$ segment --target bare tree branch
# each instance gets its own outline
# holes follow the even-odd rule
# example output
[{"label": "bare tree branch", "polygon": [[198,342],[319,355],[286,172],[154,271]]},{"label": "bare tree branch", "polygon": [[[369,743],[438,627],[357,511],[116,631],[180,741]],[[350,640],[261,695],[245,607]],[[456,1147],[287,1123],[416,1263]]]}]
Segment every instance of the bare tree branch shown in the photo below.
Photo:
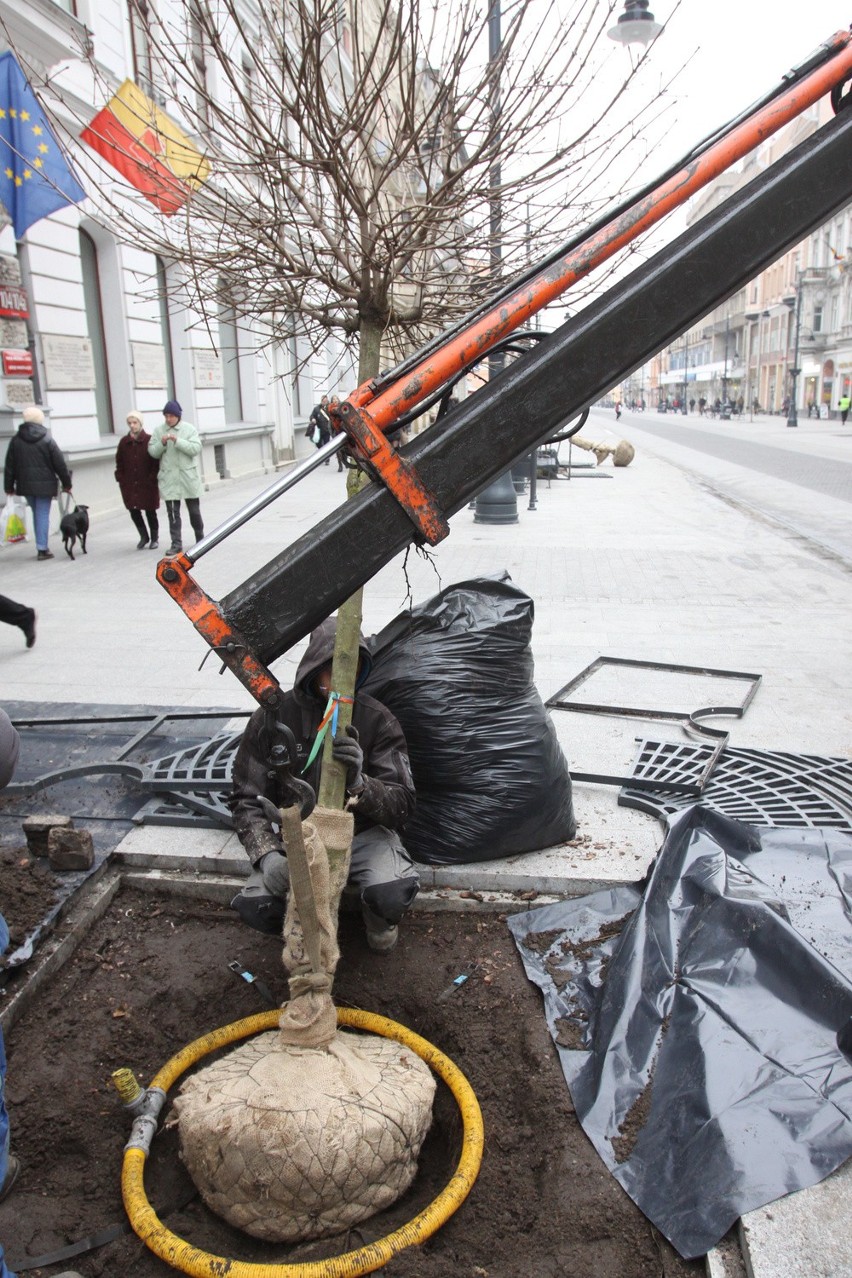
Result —
[{"label": "bare tree branch", "polygon": [[605,43],[616,0],[506,0],[500,56],[488,59],[487,12],[474,0],[451,5],[430,0],[272,0],[246,16],[246,0],[186,0],[180,25],[164,28],[144,0],[133,0],[146,29],[167,111],[193,135],[211,164],[211,175],[173,219],[157,215],[94,156],[90,167],[111,178],[89,186],[99,217],[120,237],[180,266],[192,304],[209,317],[228,304],[242,320],[262,318],[271,339],[288,336],[296,325],[316,349],[331,331],[360,342],[363,367],[399,357],[461,315],[494,287],[492,204],[499,199],[501,268],[510,277],[597,214],[601,201],[628,188],[646,154],[627,159],[641,129],[658,127],[671,101],[671,82],[638,98],[631,82],[644,71],[644,57],[628,73],[615,72],[618,51]]}]

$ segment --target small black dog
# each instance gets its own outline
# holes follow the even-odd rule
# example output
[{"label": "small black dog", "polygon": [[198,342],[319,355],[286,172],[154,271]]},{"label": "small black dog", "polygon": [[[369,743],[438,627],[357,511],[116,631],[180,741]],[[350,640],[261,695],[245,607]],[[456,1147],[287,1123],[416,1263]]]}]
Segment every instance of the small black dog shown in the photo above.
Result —
[{"label": "small black dog", "polygon": [[88,506],[76,506],[74,510],[63,515],[60,522],[60,531],[66,552],[73,561],[74,557],[73,548],[79,538],[82,553],[86,554],[86,540],[89,527]]}]

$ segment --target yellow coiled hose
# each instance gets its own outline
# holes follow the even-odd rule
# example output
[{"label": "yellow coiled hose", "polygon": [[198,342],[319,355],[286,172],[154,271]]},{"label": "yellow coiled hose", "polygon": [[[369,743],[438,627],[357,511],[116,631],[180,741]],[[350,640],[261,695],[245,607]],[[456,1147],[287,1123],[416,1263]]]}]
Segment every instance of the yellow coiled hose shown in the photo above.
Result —
[{"label": "yellow coiled hose", "polygon": [[[471,1190],[481,1163],[484,1137],[481,1110],[471,1086],[455,1064],[427,1040],[388,1018],[355,1009],[337,1008],[338,1023],[401,1042],[421,1058],[449,1087],[459,1108],[463,1125],[462,1150],[455,1172],[440,1194],[410,1222],[383,1238],[340,1256],[317,1262],[290,1264],[260,1264],[239,1262],[200,1251],[172,1233],[163,1225],[149,1204],[144,1187],[145,1150],[131,1147],[125,1151],[122,1172],[123,1201],[134,1231],[155,1254],[175,1268],[199,1278],[282,1278],[287,1274],[303,1278],[345,1278],[374,1272],[405,1248],[425,1241],[458,1209]],[[280,1011],[275,1010],[244,1019],[214,1031],[187,1045],[161,1069],[149,1086],[167,1091],[189,1067],[216,1049],[278,1026]]]}]

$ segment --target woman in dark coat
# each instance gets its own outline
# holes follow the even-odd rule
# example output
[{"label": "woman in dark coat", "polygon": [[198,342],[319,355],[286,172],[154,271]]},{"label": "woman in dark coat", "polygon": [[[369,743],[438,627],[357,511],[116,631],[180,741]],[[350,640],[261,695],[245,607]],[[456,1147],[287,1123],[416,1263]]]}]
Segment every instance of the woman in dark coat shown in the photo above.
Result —
[{"label": "woman in dark coat", "polygon": [[[143,427],[141,415],[134,410],[127,414],[128,433],[120,439],[116,454],[115,478],[118,482],[124,503],[140,536],[137,549],[157,549],[159,528],[157,511],[160,500],[158,484],[159,461],[149,455],[148,446],[151,438]],[[147,529],[142,514],[143,510],[148,522]]]},{"label": "woman in dark coat", "polygon": [[44,414],[38,406],[32,404],[24,407],[22,423],[10,442],[6,454],[4,472],[4,485],[7,496],[16,494],[25,498],[32,509],[38,560],[48,560],[54,557],[48,546],[49,526],[51,503],[57,492],[58,482],[65,493],[70,493],[72,480],[70,471],[60,450],[44,426]]}]

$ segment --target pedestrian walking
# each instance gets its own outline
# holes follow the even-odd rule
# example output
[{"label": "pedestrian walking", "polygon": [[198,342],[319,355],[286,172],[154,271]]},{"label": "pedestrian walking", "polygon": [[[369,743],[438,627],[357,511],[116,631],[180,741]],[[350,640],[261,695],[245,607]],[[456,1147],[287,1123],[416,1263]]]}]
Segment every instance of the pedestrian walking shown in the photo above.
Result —
[{"label": "pedestrian walking", "polygon": [[846,424],[850,408],[850,397],[847,392],[840,397],[838,404],[842,424]]},{"label": "pedestrian walking", "polygon": [[622,410],[622,406],[620,401],[616,401],[615,406],[615,411],[616,421],[620,420]]},{"label": "pedestrian walking", "polygon": [[[319,449],[329,442],[331,435],[331,418],[329,412],[329,397],[324,395],[312,411],[309,418],[308,435]],[[323,464],[328,465],[330,459],[327,458]]]},{"label": "pedestrian walking", "polygon": [[[339,409],[340,400],[338,396],[335,395],[330,398],[329,409],[332,431],[334,426],[334,422],[331,414]],[[341,449],[336,453],[338,473],[343,472],[346,468],[344,460],[344,450]]]},{"label": "pedestrian walking", "polygon": [[148,448],[150,456],[159,461],[158,483],[160,495],[165,502],[169,523],[171,542],[167,554],[178,554],[182,549],[181,500],[185,501],[191,525],[197,541],[201,540],[204,534],[200,506],[200,498],[203,488],[198,459],[202,448],[201,439],[195,426],[182,418],[182,407],[176,400],[169,400],[163,408],[164,423],[155,427]]},{"label": "pedestrian walking", "polygon": [[49,528],[51,504],[60,484],[63,492],[70,493],[72,481],[71,473],[59,448],[44,425],[44,414],[37,405],[31,404],[24,407],[20,426],[10,442],[6,452],[4,472],[4,486],[7,497],[16,494],[25,498],[33,514],[38,561],[55,558],[48,547]]},{"label": "pedestrian walking", "polygon": [[115,461],[115,478],[119,485],[123,501],[139,534],[137,549],[157,549],[159,527],[157,510],[160,502],[158,482],[159,461],[147,451],[152,438],[144,429],[141,414],[132,409],[126,416],[128,431],[119,441]]},{"label": "pedestrian walking", "polygon": [[3,595],[0,595],[0,621],[21,629],[24,635],[27,648],[32,648],[36,641],[36,614],[33,608],[19,603]]}]

